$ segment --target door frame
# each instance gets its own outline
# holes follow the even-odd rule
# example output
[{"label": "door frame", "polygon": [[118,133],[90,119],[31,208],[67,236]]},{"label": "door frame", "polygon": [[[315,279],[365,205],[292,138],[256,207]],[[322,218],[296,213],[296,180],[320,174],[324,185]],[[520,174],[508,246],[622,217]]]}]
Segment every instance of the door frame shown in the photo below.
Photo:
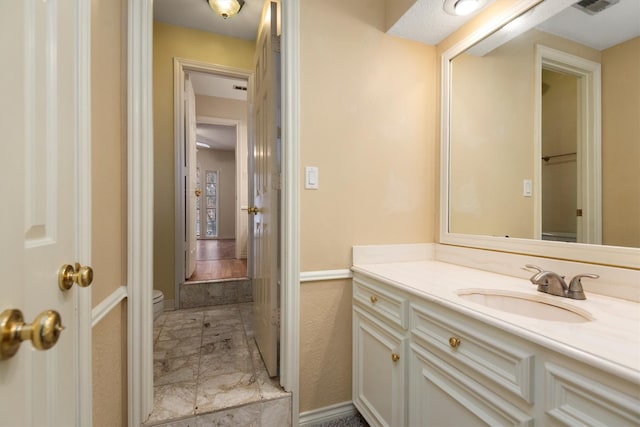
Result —
[{"label": "door frame", "polygon": [[601,135],[601,64],[568,53],[541,45],[536,45],[535,62],[535,92],[534,189],[534,238],[540,240],[542,236],[542,94],[542,68],[578,77],[578,114],[577,169],[578,173],[577,188],[577,200],[583,211],[583,217],[578,220],[577,235],[579,243],[602,244],[602,200]]},{"label": "door frame", "polygon": [[[183,166],[184,162],[184,95],[184,80],[186,72],[193,71],[247,80],[248,84],[252,71],[250,70],[207,63],[183,58],[175,57],[174,62],[174,171],[174,213],[175,221],[174,225],[175,239],[174,255],[175,273],[174,281],[175,295],[174,306],[177,310],[180,306],[179,286],[185,279],[185,271],[184,248],[180,243],[184,240],[185,230],[185,209],[183,205],[185,198],[185,192],[183,181],[186,170]],[[238,177],[236,173],[236,189],[238,185]],[[238,139],[236,145],[236,154],[238,147]],[[198,118],[196,111],[196,123]]]},{"label": "door frame", "polygon": [[[127,250],[129,294],[128,311],[128,425],[139,425],[147,419],[153,407],[152,308],[153,268],[153,88],[153,0],[128,0],[128,246]],[[292,392],[292,425],[298,425],[299,409],[299,301],[300,270],[299,265],[299,107],[300,103],[299,52],[300,35],[299,18],[299,0],[281,0],[282,20],[281,60],[282,78],[282,150],[281,249],[281,273],[282,293],[281,298],[280,381],[285,390]]]},{"label": "door frame", "polygon": [[[77,227],[77,260],[83,265],[92,265],[92,181],[91,122],[92,118],[91,99],[91,39],[92,5],[89,0],[77,0],[78,9],[76,18],[78,31],[75,50],[77,54],[77,104],[76,153],[77,159],[75,164],[77,180],[78,201],[76,206],[78,222]],[[77,425],[92,426],[93,420],[93,356],[92,333],[96,317],[93,308],[91,287],[82,289],[75,288],[76,297],[78,336],[78,360],[77,373],[78,377],[77,402]]]}]

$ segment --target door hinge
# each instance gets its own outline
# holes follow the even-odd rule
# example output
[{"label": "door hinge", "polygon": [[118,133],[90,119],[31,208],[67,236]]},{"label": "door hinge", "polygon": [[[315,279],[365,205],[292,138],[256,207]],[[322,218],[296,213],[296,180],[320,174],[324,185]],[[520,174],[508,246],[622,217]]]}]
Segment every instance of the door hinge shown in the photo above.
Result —
[{"label": "door hinge", "polygon": [[582,209],[577,209],[576,214],[577,217],[582,217],[583,215]]},{"label": "door hinge", "polygon": [[281,51],[281,36],[276,35],[272,34],[271,37],[271,41],[272,51],[278,53],[282,52]]},{"label": "door hinge", "polygon": [[277,172],[272,174],[272,189],[277,190],[281,190],[282,188],[282,173]]},{"label": "door hinge", "polygon": [[278,308],[272,310],[272,317],[271,321],[272,325],[277,327],[278,329],[280,326],[280,309]]}]

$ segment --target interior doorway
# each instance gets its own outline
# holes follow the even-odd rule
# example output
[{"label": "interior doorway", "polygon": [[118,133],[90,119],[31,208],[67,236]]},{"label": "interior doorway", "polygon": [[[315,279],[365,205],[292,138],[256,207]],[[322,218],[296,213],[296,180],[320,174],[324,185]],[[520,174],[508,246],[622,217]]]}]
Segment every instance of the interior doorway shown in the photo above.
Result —
[{"label": "interior doorway", "polygon": [[[176,308],[181,308],[181,284],[195,282],[248,278],[247,266],[250,255],[248,248],[248,178],[249,174],[248,149],[248,110],[247,95],[251,71],[236,69],[179,58],[174,58],[174,83],[176,87],[174,100],[176,143],[175,189],[176,213],[175,284]],[[194,101],[194,133],[190,136],[188,130],[189,121],[188,84],[193,85]],[[227,249],[223,258],[212,248],[223,244]],[[233,256],[228,255],[229,246],[233,247]]]},{"label": "interior doorway", "polygon": [[[534,235],[537,239],[596,244],[602,243],[601,138],[601,67],[598,63],[538,44],[536,48],[536,77],[535,106],[536,122],[534,207]],[[559,112],[546,110],[545,106],[559,106],[559,100],[544,102],[556,94],[564,99],[567,111],[572,111],[562,119],[557,120]],[[555,219],[554,214],[562,211],[566,213]],[[556,143],[551,143],[551,139],[563,139]],[[545,189],[551,189],[551,194],[545,194]]]},{"label": "interior doorway", "polygon": [[[129,204],[131,223],[137,233],[130,235],[130,242],[133,246],[129,256],[130,280],[128,331],[129,341],[128,354],[132,371],[140,375],[130,375],[128,387],[129,423],[137,425],[143,423],[153,406],[153,361],[151,312],[153,259],[153,193],[154,169],[152,164],[154,145],[152,92],[153,66],[153,17],[158,1],[129,1],[129,82],[130,86],[129,101],[132,107],[129,111],[130,188],[129,197],[133,202]],[[299,3],[283,0],[282,41],[282,61],[283,101],[282,115],[283,163],[282,190],[283,221],[281,257],[282,261],[281,279],[282,285],[280,384],[291,393],[292,424],[296,426],[298,417],[299,335],[299,215],[298,211],[299,119]],[[174,86],[175,92],[183,88]]]},{"label": "interior doorway", "polygon": [[[247,241],[246,208],[241,201],[238,207],[236,198],[246,196],[247,190],[237,186],[246,183],[247,159],[236,152],[246,153],[246,147],[240,146],[247,143],[238,137],[242,131],[241,126],[246,126],[246,100],[229,100],[224,98],[200,95],[202,108],[211,107],[223,109],[225,105],[229,108],[225,111],[228,115],[243,118],[230,124],[228,119],[201,117],[197,120],[196,143],[196,175],[194,209],[186,209],[186,215],[195,214],[195,258],[193,271],[187,270],[186,282],[197,282],[248,278],[247,265]],[[213,75],[214,81],[219,78]]]}]

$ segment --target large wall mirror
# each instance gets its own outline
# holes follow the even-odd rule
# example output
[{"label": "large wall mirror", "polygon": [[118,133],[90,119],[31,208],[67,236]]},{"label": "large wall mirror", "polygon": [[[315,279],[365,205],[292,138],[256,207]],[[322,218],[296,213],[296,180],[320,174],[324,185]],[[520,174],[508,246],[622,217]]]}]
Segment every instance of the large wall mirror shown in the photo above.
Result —
[{"label": "large wall mirror", "polygon": [[441,242],[636,268],[640,268],[640,2],[636,0],[581,2],[558,0],[537,1],[523,0],[443,54],[442,145],[442,201]]}]

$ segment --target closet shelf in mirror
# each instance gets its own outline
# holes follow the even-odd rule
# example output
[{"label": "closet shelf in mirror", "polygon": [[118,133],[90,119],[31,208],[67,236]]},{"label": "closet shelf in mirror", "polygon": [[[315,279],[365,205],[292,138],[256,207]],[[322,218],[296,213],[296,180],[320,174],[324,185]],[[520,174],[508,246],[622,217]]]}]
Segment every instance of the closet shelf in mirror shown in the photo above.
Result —
[{"label": "closet shelf in mirror", "polygon": [[544,156],[541,158],[545,161],[548,161],[553,158],[569,156],[578,154],[575,152],[571,152],[573,153],[558,154],[558,155]]}]

